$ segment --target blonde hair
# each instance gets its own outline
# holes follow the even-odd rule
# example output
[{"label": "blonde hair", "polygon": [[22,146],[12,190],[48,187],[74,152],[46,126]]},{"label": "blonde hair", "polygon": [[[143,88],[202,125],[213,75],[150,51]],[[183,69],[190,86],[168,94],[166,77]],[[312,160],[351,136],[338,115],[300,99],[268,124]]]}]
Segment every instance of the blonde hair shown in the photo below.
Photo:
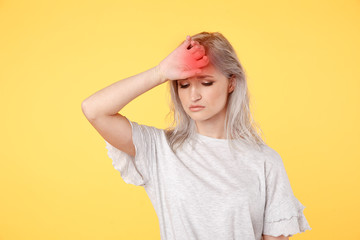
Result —
[{"label": "blonde hair", "polygon": [[[211,64],[225,76],[229,79],[234,76],[236,83],[235,88],[228,96],[227,108],[224,129],[226,133],[227,139],[233,139],[252,146],[258,146],[259,148],[266,143],[261,137],[262,131],[253,118],[249,106],[249,94],[245,72],[237,56],[235,51],[229,41],[219,32],[202,32],[192,36],[192,40],[198,41],[203,46]],[[177,81],[168,81],[168,85],[171,96],[169,115],[173,116],[171,125],[165,129],[165,134],[168,142],[171,148],[174,152],[188,139],[192,138],[196,133],[196,126],[194,121],[186,113],[183,108],[178,94]],[[230,147],[233,151],[233,147],[238,148],[234,141],[228,141]]]}]

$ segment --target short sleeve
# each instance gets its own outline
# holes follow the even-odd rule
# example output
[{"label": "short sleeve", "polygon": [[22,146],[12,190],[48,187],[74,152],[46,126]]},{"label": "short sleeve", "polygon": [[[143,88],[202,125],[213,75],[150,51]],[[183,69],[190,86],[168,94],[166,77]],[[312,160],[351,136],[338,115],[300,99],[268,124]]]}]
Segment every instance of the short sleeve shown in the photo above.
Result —
[{"label": "short sleeve", "polygon": [[138,186],[145,186],[151,181],[153,173],[153,167],[156,155],[156,147],[159,141],[159,134],[161,130],[151,126],[142,125],[132,121],[128,120],[130,122],[132,129],[132,138],[136,151],[136,155],[137,156],[133,157],[113,146],[105,140],[106,148],[108,151],[108,155],[112,160],[112,164],[115,169],[119,171],[122,178],[127,184],[132,184]]},{"label": "short sleeve", "polygon": [[294,196],[281,156],[274,150],[266,145],[266,160],[265,164],[266,184],[266,199],[264,215],[264,222],[263,235],[268,235],[276,237],[282,235],[290,237],[297,233],[300,233],[311,229],[303,213],[305,206]]}]

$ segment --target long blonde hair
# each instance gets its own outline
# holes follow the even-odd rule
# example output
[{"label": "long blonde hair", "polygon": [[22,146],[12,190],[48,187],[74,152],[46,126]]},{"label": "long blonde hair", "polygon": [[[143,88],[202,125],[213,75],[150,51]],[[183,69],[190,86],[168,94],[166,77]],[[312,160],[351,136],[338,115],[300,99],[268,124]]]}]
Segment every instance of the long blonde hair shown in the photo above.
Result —
[{"label": "long blonde hair", "polygon": [[[227,109],[224,129],[226,133],[227,139],[239,140],[243,143],[261,148],[265,143],[261,136],[262,130],[254,120],[249,107],[249,94],[245,72],[238,58],[234,49],[228,40],[220,32],[202,32],[192,36],[192,40],[198,41],[205,49],[206,54],[213,66],[229,79],[234,76],[236,82],[235,89],[228,95]],[[186,113],[183,108],[178,94],[177,81],[168,81],[168,85],[171,96],[169,103],[170,111],[168,115],[172,115],[172,122],[170,126],[165,129],[165,135],[170,146],[174,152],[188,139],[194,136],[196,132],[196,126],[194,121]],[[228,141],[230,148],[237,147],[234,141]]]}]

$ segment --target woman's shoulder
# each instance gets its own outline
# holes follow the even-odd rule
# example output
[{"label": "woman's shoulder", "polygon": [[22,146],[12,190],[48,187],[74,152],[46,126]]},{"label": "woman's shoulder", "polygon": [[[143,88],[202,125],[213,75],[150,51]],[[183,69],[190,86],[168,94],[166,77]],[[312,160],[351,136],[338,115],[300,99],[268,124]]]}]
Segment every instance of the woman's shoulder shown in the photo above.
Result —
[{"label": "woman's shoulder", "polygon": [[264,144],[261,148],[261,152],[263,155],[266,163],[270,165],[282,165],[283,163],[282,157],[281,156],[274,148],[269,146],[269,145]]},{"label": "woman's shoulder", "polygon": [[246,142],[240,142],[241,153],[251,157],[255,159],[260,160],[263,162],[268,163],[278,162],[281,158],[279,154],[276,150],[265,143],[257,144],[250,144]]},{"label": "woman's shoulder", "polygon": [[273,148],[266,144],[262,144],[264,145],[261,145],[261,151],[262,153],[267,155],[270,156],[274,156],[278,155],[278,152]]}]

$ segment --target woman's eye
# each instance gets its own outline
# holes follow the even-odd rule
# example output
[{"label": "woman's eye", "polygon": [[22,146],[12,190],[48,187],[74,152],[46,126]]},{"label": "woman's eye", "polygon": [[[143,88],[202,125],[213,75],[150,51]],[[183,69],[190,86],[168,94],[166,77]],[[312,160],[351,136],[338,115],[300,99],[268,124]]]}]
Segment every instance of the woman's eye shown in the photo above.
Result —
[{"label": "woman's eye", "polygon": [[[214,83],[212,82],[206,82],[202,83],[204,86],[210,86]],[[179,84],[180,88],[186,88],[190,85],[188,84],[183,84],[185,85]]]}]

